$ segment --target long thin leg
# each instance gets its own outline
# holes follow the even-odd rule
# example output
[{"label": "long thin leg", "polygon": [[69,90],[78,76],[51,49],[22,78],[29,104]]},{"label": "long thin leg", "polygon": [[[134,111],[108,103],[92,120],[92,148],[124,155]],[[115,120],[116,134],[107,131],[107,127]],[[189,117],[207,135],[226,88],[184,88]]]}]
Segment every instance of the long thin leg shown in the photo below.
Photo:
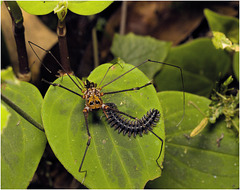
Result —
[{"label": "long thin leg", "polygon": [[80,84],[82,83],[78,83],[81,85],[81,87],[75,82],[68,72],[66,72],[66,71],[57,59],[52,53],[51,51],[47,50],[46,50],[38,45],[30,41],[28,41],[29,44],[34,53],[37,57],[39,60],[47,70],[51,73],[51,71],[49,71],[49,70],[42,62],[42,61],[37,54],[34,49],[32,45],[33,45],[38,48],[46,52],[47,53],[49,53],[53,58],[56,62],[61,68],[69,77],[82,92],[82,90],[83,86]]},{"label": "long thin leg", "polygon": [[[118,64],[118,62],[114,63],[107,69],[107,70],[104,76],[101,81],[98,85],[100,86],[105,78],[110,69],[116,64]],[[119,65],[121,66],[120,63]]]},{"label": "long thin leg", "polygon": [[86,146],[86,147],[81,163],[79,168],[79,172],[83,172],[85,173],[84,180],[86,176],[87,175],[87,171],[85,170],[83,171],[81,170],[85,159],[85,157],[87,153],[87,151],[90,145],[91,141],[91,136],[89,131],[87,117],[88,119],[88,110],[85,108],[83,111],[84,116],[86,125],[87,132],[88,136],[88,140]]},{"label": "long thin leg", "polygon": [[161,169],[163,168],[159,165],[158,160],[160,158],[162,151],[164,143],[163,144],[163,139],[161,138],[155,133],[151,130],[148,130],[157,137],[162,143],[159,154],[156,160],[156,162],[160,169],[161,167]]},{"label": "long thin leg", "polygon": [[183,99],[183,114],[181,119],[176,126],[178,127],[183,120],[185,115],[185,95],[184,84],[183,75],[182,68],[176,65],[166,63],[155,61],[148,59],[149,62],[158,63],[165,65],[167,65],[173,67],[174,67],[180,70],[181,81],[182,85]]},{"label": "long thin leg", "polygon": [[101,87],[102,88],[103,88],[108,85],[120,78],[133,70],[138,67],[147,62],[149,61],[147,60],[142,63],[134,67],[121,75],[117,77],[111,81]]},{"label": "long thin leg", "polygon": [[140,87],[137,87],[123,90],[116,91],[110,92],[104,92],[103,95],[109,94],[113,94],[123,92],[129,91],[140,90],[140,89],[152,84],[151,82],[148,83]]},{"label": "long thin leg", "polygon": [[70,89],[61,85],[62,84],[53,83],[48,81],[44,79],[42,79],[42,81],[48,84],[53,86],[57,86],[62,88],[66,90],[79,96],[82,98],[84,97],[80,94],[74,91],[73,91]]},{"label": "long thin leg", "polygon": [[[130,72],[136,68],[137,68],[146,63],[146,62],[150,62],[157,63],[170,66],[173,67],[174,67],[180,70],[181,80],[182,84],[183,98],[183,114],[181,119],[176,126],[179,126],[182,121],[183,121],[185,114],[185,95],[184,84],[183,75],[182,68],[178,66],[171,64],[166,63],[157,61],[153,61],[153,60],[148,59],[138,65],[134,67],[128,71],[117,77],[111,81],[107,83],[101,87],[102,89],[106,86],[112,83],[123,76]],[[120,92],[122,92],[121,90]]]}]

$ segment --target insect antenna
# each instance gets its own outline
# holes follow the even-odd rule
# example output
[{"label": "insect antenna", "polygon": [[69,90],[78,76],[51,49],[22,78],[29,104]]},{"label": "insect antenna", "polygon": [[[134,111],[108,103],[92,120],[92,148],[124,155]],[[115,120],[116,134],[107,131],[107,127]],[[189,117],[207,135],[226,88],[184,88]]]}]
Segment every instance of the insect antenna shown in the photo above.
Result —
[{"label": "insect antenna", "polygon": [[45,66],[40,58],[37,54],[33,47],[33,45],[38,48],[50,54],[56,62],[67,75],[80,90],[82,91],[83,87],[84,88],[80,82],[75,75],[74,75],[80,85],[79,86],[76,82],[64,68],[57,59],[52,53],[50,50],[46,50],[40,46],[30,41],[28,41],[29,44],[34,53],[39,60],[47,70],[51,73],[51,71]]}]

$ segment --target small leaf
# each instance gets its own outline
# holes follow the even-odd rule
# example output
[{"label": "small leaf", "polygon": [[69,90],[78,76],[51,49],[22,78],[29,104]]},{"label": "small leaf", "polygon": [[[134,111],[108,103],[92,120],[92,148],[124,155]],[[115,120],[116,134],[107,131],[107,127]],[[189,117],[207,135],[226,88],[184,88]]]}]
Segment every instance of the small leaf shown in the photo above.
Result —
[{"label": "small leaf", "polygon": [[232,45],[232,43],[223,33],[219,32],[214,32],[213,30],[213,38],[212,40],[214,45],[217,49],[221,48],[219,49],[224,49],[228,47],[228,48],[232,48],[233,43]]},{"label": "small leaf", "polygon": [[204,13],[205,15],[211,30],[213,31],[217,31],[225,34],[227,38],[228,38],[234,43],[239,43],[239,19],[233,17],[221,15],[212,11],[208,9],[204,9]]},{"label": "small leaf", "polygon": [[[4,189],[8,188],[13,189],[23,189],[27,188],[36,170],[41,158],[45,148],[46,142],[45,134],[39,130],[31,124],[18,114],[11,108],[2,101],[2,105],[4,105],[11,114],[9,118],[6,126],[3,130],[1,137],[1,187]],[[41,113],[42,97],[40,93],[34,85],[24,82],[19,81],[15,78],[11,80],[7,77],[4,77],[4,80],[2,80],[2,89],[1,93],[17,105],[23,110],[31,116],[38,122],[41,123]]]},{"label": "small leaf", "polygon": [[[143,188],[148,180],[153,180],[161,175],[161,171],[156,162],[161,146],[161,142],[151,133],[142,137],[138,136],[136,138],[124,136],[116,131],[107,124],[104,114],[101,110],[89,112],[88,120],[89,128],[92,138],[86,157],[84,161],[82,170],[87,170],[87,175],[84,181],[84,185],[89,188]],[[51,147],[57,157],[63,165],[78,181],[82,182],[84,178],[85,173],[79,173],[78,171],[81,163],[88,139],[84,117],[82,112],[85,106],[85,101],[76,95],[58,87],[50,87],[45,97],[42,112],[42,116],[45,129],[48,140]],[[153,86],[148,86],[138,91],[126,92],[103,96],[102,98],[104,103],[115,103],[120,111],[124,112],[133,116],[140,118],[150,110],[154,108],[160,111],[162,110],[157,97],[156,92]],[[103,88],[102,92],[107,92],[132,88],[146,84],[149,80],[140,70],[134,69],[133,71]],[[106,84],[123,73],[130,70],[134,66],[120,63],[110,68],[102,84]],[[95,69],[87,79],[98,84],[99,84],[108,69],[112,64],[104,64]],[[67,76],[59,79],[55,83],[60,83],[65,86],[76,92],[82,93]],[[160,121],[154,129],[154,132],[164,140],[164,135],[163,116],[161,115]],[[164,150],[159,160],[160,165],[163,160],[164,154]]]},{"label": "small leaf", "polygon": [[[185,91],[205,96],[209,96],[214,85],[216,80],[219,80],[219,74],[223,77],[228,70],[230,66],[231,60],[229,54],[223,50],[220,49],[218,50],[214,47],[210,39],[205,38],[201,38],[192,41],[188,43],[174,47],[171,49],[165,62],[171,64],[181,67],[183,70],[183,77],[184,81]],[[179,70],[175,68],[165,65],[161,71],[155,76],[154,81],[159,91],[168,90],[178,90],[182,91],[182,84]]]},{"label": "small leaf", "polygon": [[[123,36],[118,34],[115,34],[112,45],[111,50],[115,57],[119,57],[125,61],[126,62],[135,66],[143,62],[148,59],[150,59],[156,61],[164,61],[167,56],[168,53],[171,46],[171,43],[169,42],[157,40],[149,36],[139,36],[132,33]],[[153,63],[147,63],[145,64],[139,68],[141,70],[146,74],[148,78],[152,79],[153,77],[156,73],[160,69],[162,65],[161,64]]]},{"label": "small leaf", "polygon": [[[224,189],[239,188],[239,142],[238,137],[233,129],[227,128],[224,119],[218,119],[215,125],[208,124],[202,132],[193,138],[189,138],[188,136],[191,132],[201,121],[205,117],[196,108],[188,104],[189,101],[194,102],[199,108],[203,112],[207,111],[210,100],[206,98],[191,94],[186,93],[186,107],[185,118],[179,127],[175,127],[178,121],[181,119],[182,111],[179,107],[182,103],[182,92],[166,92],[157,93],[161,104],[162,104],[165,118],[166,134],[166,155],[163,164],[164,169],[161,177],[153,181],[148,183],[147,188],[154,188],[175,189],[179,188],[190,189],[199,189],[211,188],[218,189],[222,188]],[[222,139],[218,148],[218,141],[221,137]]]},{"label": "small leaf", "polygon": [[68,1],[60,1],[57,6],[57,7],[54,8],[54,14],[56,14],[57,12],[58,19],[62,22],[65,18],[67,14],[68,5]]}]

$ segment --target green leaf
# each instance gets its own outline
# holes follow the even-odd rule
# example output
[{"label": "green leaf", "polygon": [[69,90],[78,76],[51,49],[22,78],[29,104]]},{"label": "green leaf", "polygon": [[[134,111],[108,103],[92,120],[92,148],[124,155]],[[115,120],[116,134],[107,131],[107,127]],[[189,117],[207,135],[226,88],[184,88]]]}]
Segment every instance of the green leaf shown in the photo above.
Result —
[{"label": "green leaf", "polygon": [[[1,187],[4,189],[8,188],[12,189],[16,189],[27,188],[36,170],[41,158],[45,148],[46,143],[46,139],[45,134],[34,126],[24,119],[11,108],[2,101],[2,103],[7,109],[11,114],[9,118],[6,126],[3,130],[1,134]],[[38,122],[41,123],[41,113],[42,97],[40,93],[37,88],[32,85],[28,83],[19,81],[16,79],[8,79],[12,77],[5,77],[2,80],[2,89],[1,93],[17,105],[23,110],[31,116]]]},{"label": "green leaf", "polygon": [[5,107],[2,103],[1,106],[1,135],[2,133],[4,128],[6,127],[9,120],[9,118],[11,115],[11,113],[7,110],[6,105]]},{"label": "green leaf", "polygon": [[235,52],[233,58],[233,70],[235,75],[239,82],[239,52]]},{"label": "green leaf", "polygon": [[[167,56],[168,53],[171,46],[171,42],[169,42],[157,40],[149,36],[139,36],[132,33],[123,36],[118,34],[115,34],[112,45],[111,50],[115,57],[119,57],[128,63],[136,66],[137,65],[143,62],[148,59],[150,59],[156,61],[164,61]],[[147,63],[145,64],[139,68],[141,70],[146,74],[148,78],[152,79],[153,77],[156,73],[160,69],[162,65],[161,64],[153,63]]]},{"label": "green leaf", "polygon": [[[239,142],[238,137],[233,129],[227,128],[226,123],[223,119],[219,120],[213,125],[208,124],[200,134],[190,139],[187,137],[191,132],[201,121],[205,117],[196,108],[188,104],[189,101],[194,102],[199,108],[203,112],[207,111],[210,100],[206,98],[191,94],[186,93],[186,107],[185,118],[179,127],[175,127],[177,122],[181,119],[182,112],[179,108],[182,104],[182,92],[162,92],[157,94],[162,105],[165,118],[166,134],[166,154],[163,165],[164,169],[161,177],[148,184],[146,188],[169,188],[174,189],[178,188],[199,189],[210,188],[221,189],[239,188]],[[223,135],[223,138],[220,143],[220,148],[216,141]]]},{"label": "green leaf", "polygon": [[225,34],[227,38],[228,38],[234,43],[239,43],[239,19],[233,17],[221,15],[212,11],[208,9],[204,9],[204,13],[205,15],[211,30],[221,32]]},{"label": "green leaf", "polygon": [[69,1],[68,4],[68,9],[73,12],[80,15],[91,15],[96,14],[102,11],[108,7],[113,1]]},{"label": "green leaf", "polygon": [[3,83],[2,86],[3,90],[4,88],[4,83],[2,82],[7,81],[15,81],[13,82],[18,83],[18,81],[13,72],[13,71],[12,67],[8,67],[7,69],[1,70],[1,83]]},{"label": "green leaf", "polygon": [[[68,7],[67,8],[71,11],[77,14],[82,15],[91,15],[96,14],[102,11],[108,7],[113,1],[65,1],[63,2],[67,2]],[[21,8],[22,8],[27,12],[31,14],[38,15],[43,15],[47,14],[51,12],[56,8],[58,7],[58,3],[64,3],[61,1],[17,1],[17,2]]]},{"label": "green leaf", "polygon": [[43,15],[51,13],[58,4],[58,1],[17,1],[18,4],[22,9],[30,14],[37,15]]},{"label": "green leaf", "polygon": [[[226,51],[219,49],[217,50],[213,45],[210,39],[204,38],[200,38],[185,44],[175,47],[171,49],[165,62],[171,64],[181,67],[183,70],[185,91],[200,95],[209,96],[214,85],[216,80],[219,80],[219,75],[224,76],[228,70],[230,66],[231,61],[230,57]],[[182,91],[182,84],[179,70],[175,68],[165,65],[161,71],[155,76],[154,81],[159,91],[166,90],[178,90]]]},{"label": "green leaf", "polygon": [[[89,112],[88,118],[89,128],[92,138],[86,157],[84,161],[82,170],[87,170],[87,175],[84,181],[84,185],[90,188],[143,188],[147,181],[157,178],[161,175],[161,171],[156,162],[161,146],[161,142],[152,134],[134,137],[129,138],[120,134],[107,124],[104,114],[101,110]],[[45,97],[42,112],[42,116],[45,129],[48,140],[51,147],[57,157],[66,169],[78,180],[82,183],[85,173],[78,172],[83,156],[88,138],[86,128],[84,117],[82,112],[85,106],[85,101],[76,95],[68,91],[58,87],[50,87]],[[115,103],[119,110],[135,117],[141,118],[145,114],[151,109],[155,108],[161,112],[161,107],[155,90],[153,86],[148,86],[138,91],[126,92],[103,96],[102,98],[104,103]],[[135,68],[133,71],[103,88],[102,92],[107,92],[126,89],[141,86],[150,81],[142,72]],[[106,84],[118,76],[132,68],[132,65],[119,63],[111,67],[102,84]],[[96,68],[87,79],[98,84],[99,84],[107,70],[112,64],[105,64]],[[68,77],[64,77],[55,81],[81,94],[81,92]],[[154,132],[164,140],[164,133],[163,116],[161,116],[160,121],[154,129]],[[159,164],[161,164],[164,156],[164,150],[159,160]]]}]

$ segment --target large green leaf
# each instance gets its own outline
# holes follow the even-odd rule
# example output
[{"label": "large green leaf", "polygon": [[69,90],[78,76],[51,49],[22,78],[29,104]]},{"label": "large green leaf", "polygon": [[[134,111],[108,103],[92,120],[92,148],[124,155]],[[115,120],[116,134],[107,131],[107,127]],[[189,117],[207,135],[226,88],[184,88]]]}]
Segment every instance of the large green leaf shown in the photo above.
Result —
[{"label": "large green leaf", "polygon": [[[89,188],[143,188],[147,181],[155,179],[161,175],[161,171],[156,162],[162,143],[153,134],[143,135],[143,137],[129,138],[118,133],[107,124],[104,114],[100,111],[89,112],[89,128],[92,138],[83,166],[82,170],[87,170],[87,175],[83,184]],[[86,125],[82,111],[85,106],[85,100],[76,95],[58,87],[50,87],[45,97],[42,112],[43,121],[47,137],[50,145],[56,156],[68,171],[78,180],[82,183],[85,173],[79,173],[78,170],[85,150],[88,137],[87,136]],[[161,112],[161,107],[155,90],[153,86],[149,86],[137,91],[127,92],[103,96],[104,103],[115,103],[120,111],[127,113],[135,117],[141,118],[149,110],[155,108]],[[140,71],[136,69],[103,88],[103,92],[113,91],[136,87],[146,84],[150,80]],[[103,82],[105,84],[133,67],[132,65],[124,64],[115,64],[109,71]],[[104,75],[111,64],[105,64],[96,68],[91,74],[88,79],[99,84]],[[68,77],[64,77],[57,80],[56,83],[60,83],[76,92],[81,93],[81,92]],[[164,133],[163,116],[161,115],[160,121],[153,130],[164,140]],[[159,163],[163,162],[164,150],[159,160]]]},{"label": "large green leaf", "polygon": [[[219,73],[222,77],[227,72],[230,66],[231,61],[230,57],[226,51],[222,50],[216,50],[212,43],[210,39],[205,38],[201,38],[179,46],[173,47],[170,51],[166,60],[166,63],[168,63],[179,66],[183,69],[185,91],[200,95],[209,96],[210,93],[214,85],[216,80],[219,80]],[[182,90],[182,84],[180,75],[180,71],[176,68],[165,65],[161,71],[154,79],[158,90]]]},{"label": "large green leaf", "polygon": [[232,17],[219,14],[212,11],[208,9],[204,9],[204,13],[205,15],[211,30],[214,31],[222,32],[223,33],[234,43],[239,43],[239,19]]},{"label": "large green leaf", "polygon": [[[102,11],[110,5],[113,1],[66,1],[67,3],[67,8],[73,12],[80,15],[91,15],[96,14]],[[31,14],[38,15],[44,15],[49,13],[53,11],[57,6],[59,2],[62,3],[62,1],[17,1],[20,7],[22,8],[27,12]]]},{"label": "large green leaf", "polygon": [[[196,108],[188,104],[190,100],[198,106],[201,111],[205,112],[208,108],[210,101],[209,99],[195,95],[186,93],[186,111],[184,120],[179,127],[176,127],[177,122],[182,118],[182,110],[178,109],[182,104],[182,92],[162,92],[157,94],[162,105],[165,118],[166,134],[166,154],[164,159],[162,176],[147,185],[148,188],[190,188],[213,188],[217,189],[222,188],[239,188],[239,141],[236,132],[232,129],[227,128],[226,123],[223,119],[218,120],[216,124],[212,125],[208,124],[204,130],[198,135],[190,139],[187,137],[191,132],[201,121],[204,117]],[[218,147],[217,141],[222,135],[224,136],[220,143],[220,147]]]},{"label": "large green leaf", "polygon": [[[45,148],[46,142],[46,138],[44,133],[35,127],[27,121],[2,101],[2,103],[10,113],[6,126],[2,129],[1,136],[1,186],[3,189],[7,188],[14,189],[27,188],[36,170],[41,158]],[[28,83],[19,81],[10,77],[6,77],[8,75],[4,74],[5,78],[1,80],[2,86],[1,93],[9,99],[38,122],[41,123],[41,113],[42,97],[40,93],[37,88],[32,85]]]},{"label": "large green leaf", "polygon": [[36,15],[43,15],[51,13],[56,6],[57,6],[58,2],[59,1],[17,1],[18,5],[25,11],[31,14]]},{"label": "large green leaf", "polygon": [[[157,40],[149,36],[139,36],[132,33],[123,36],[118,34],[115,34],[112,45],[111,50],[115,57],[119,57],[128,63],[136,66],[137,65],[143,62],[148,59],[150,59],[156,61],[164,61],[169,51],[171,46],[171,42],[169,42]],[[145,64],[139,68],[141,70],[146,74],[148,78],[152,79],[156,72],[160,69],[162,65],[160,64],[154,63],[150,63],[150,62]]]},{"label": "large green leaf", "polygon": [[68,9],[73,12],[80,15],[91,15],[96,14],[102,11],[108,7],[113,1],[69,1],[68,4]]}]

